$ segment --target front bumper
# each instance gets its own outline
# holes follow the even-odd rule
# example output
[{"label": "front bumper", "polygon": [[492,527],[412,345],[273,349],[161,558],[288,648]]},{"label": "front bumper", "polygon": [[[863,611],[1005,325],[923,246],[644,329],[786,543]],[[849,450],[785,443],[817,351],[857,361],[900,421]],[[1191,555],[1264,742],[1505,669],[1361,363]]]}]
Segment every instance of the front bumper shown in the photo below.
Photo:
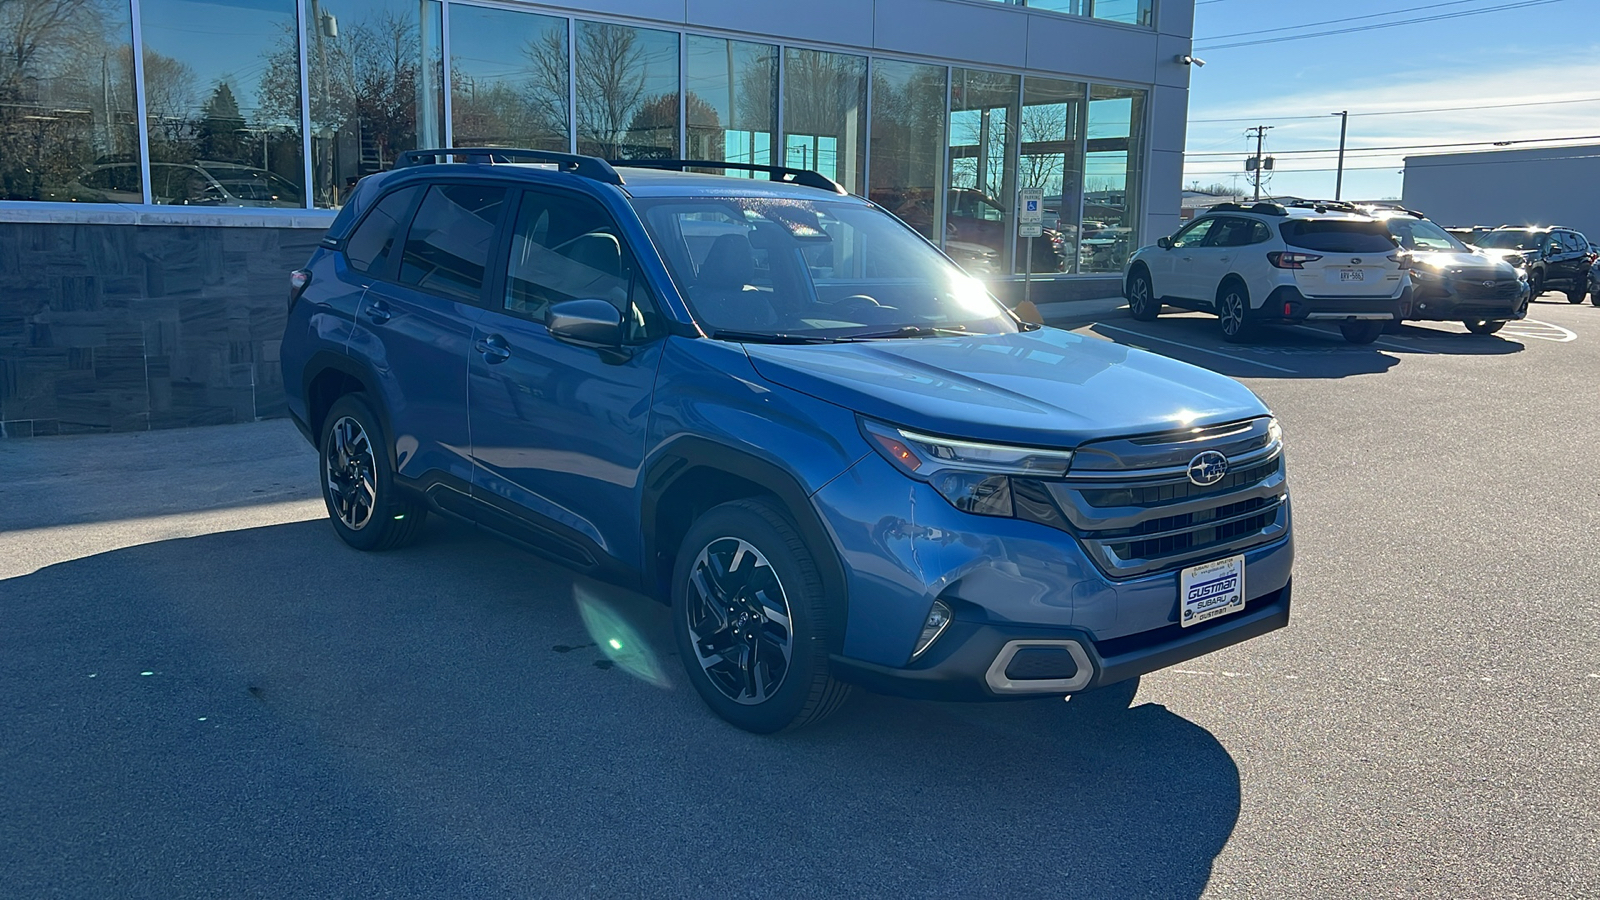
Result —
[{"label": "front bumper", "polygon": [[[980,701],[1033,698],[1084,692],[1147,674],[1288,626],[1292,583],[1248,601],[1243,611],[1186,629],[1176,624],[1140,634],[1097,642],[1086,632],[1073,628],[1049,629],[956,620],[923,658],[907,668],[892,668],[835,655],[830,659],[835,676],[876,692],[919,699],[954,701]],[[1049,645],[1071,642],[1084,651],[1078,669],[1044,673],[1052,677],[1033,679],[1006,678],[1008,648]]]},{"label": "front bumper", "polygon": [[1410,305],[1403,315],[1404,319],[1441,321],[1492,320],[1512,320],[1524,318],[1530,287],[1526,282],[1518,282],[1518,290],[1505,296],[1488,297],[1480,296],[1488,290],[1478,281],[1470,284],[1448,279],[1429,279],[1417,285],[1413,291]]},{"label": "front bumper", "polygon": [[1402,318],[1404,310],[1410,305],[1410,288],[1404,288],[1398,297],[1365,297],[1315,298],[1305,297],[1297,287],[1286,285],[1274,289],[1260,308],[1252,311],[1252,321],[1267,324],[1302,324],[1308,322],[1341,322],[1371,320],[1384,321]]}]

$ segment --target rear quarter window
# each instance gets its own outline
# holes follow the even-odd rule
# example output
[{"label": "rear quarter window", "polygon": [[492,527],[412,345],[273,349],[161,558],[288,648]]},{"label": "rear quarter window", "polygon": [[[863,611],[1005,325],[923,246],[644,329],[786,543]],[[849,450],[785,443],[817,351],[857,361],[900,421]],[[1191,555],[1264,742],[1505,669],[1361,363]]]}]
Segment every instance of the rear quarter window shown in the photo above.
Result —
[{"label": "rear quarter window", "polygon": [[415,185],[398,189],[382,198],[346,241],[345,252],[351,267],[359,271],[375,274],[382,273],[395,247],[396,241],[406,223],[402,221],[420,188]]},{"label": "rear quarter window", "polygon": [[1344,253],[1386,253],[1394,250],[1396,246],[1385,223],[1377,221],[1323,220],[1295,220],[1282,223],[1279,227],[1284,240],[1291,246],[1323,252]]}]

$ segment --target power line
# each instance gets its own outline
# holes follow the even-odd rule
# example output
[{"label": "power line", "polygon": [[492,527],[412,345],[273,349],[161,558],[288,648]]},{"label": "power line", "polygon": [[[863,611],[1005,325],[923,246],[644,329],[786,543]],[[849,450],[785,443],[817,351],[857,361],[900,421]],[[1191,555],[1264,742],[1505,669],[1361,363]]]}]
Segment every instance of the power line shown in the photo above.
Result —
[{"label": "power line", "polygon": [[1195,47],[1193,52],[1205,52],[1320,37],[1362,32],[1400,26],[1523,8],[1554,4],[1566,0],[1522,0],[1522,2],[1510,3],[1495,7],[1419,17],[1392,22],[1366,25],[1324,31],[1208,46]]},{"label": "power line", "polygon": [[1208,36],[1194,39],[1196,43],[1207,41],[1286,31],[1374,18],[1379,18],[1422,10],[1429,10],[1447,6],[1461,5],[1466,3],[1483,2],[1483,0],[1448,0],[1448,2],[1434,3],[1359,16],[1352,16],[1334,20],[1327,20],[1259,30]]},{"label": "power line", "polygon": [[[1376,147],[1348,148],[1347,153],[1356,152],[1389,151],[1489,145],[1500,146],[1527,143],[1538,143],[1564,141],[1600,140],[1600,134],[1590,135],[1535,138],[1503,141],[1475,141]],[[1318,149],[1288,150],[1277,151],[1275,155],[1304,154],[1325,154],[1333,151],[1324,148]],[[1218,151],[1187,154],[1193,156],[1236,156],[1238,152]],[[1254,128],[1246,131],[1254,132]]]},{"label": "power line", "polygon": [[[1577,103],[1600,102],[1600,97],[1583,98],[1450,107],[1366,112],[1354,112],[1349,115],[1354,117],[1425,114],[1460,111],[1473,111]],[[1309,116],[1253,116],[1221,118],[1188,119],[1190,123],[1211,123],[1266,120],[1270,121],[1326,119],[1327,116],[1307,115]]]},{"label": "power line", "polygon": [[[1526,157],[1504,162],[1513,163],[1593,159],[1600,159],[1600,154],[1585,154],[1575,156]],[[1415,167],[1419,170],[1424,168],[1431,169],[1438,168],[1487,165],[1480,161],[1463,161],[1465,162],[1438,163]],[[1332,167],[1288,169],[1275,169],[1275,174],[1319,173],[1337,171]],[[1377,166],[1345,167],[1345,171],[1405,171],[1403,167],[1392,165]],[[1235,174],[1230,170],[1206,171],[1192,171],[1186,168],[1184,176],[1214,177]]]}]

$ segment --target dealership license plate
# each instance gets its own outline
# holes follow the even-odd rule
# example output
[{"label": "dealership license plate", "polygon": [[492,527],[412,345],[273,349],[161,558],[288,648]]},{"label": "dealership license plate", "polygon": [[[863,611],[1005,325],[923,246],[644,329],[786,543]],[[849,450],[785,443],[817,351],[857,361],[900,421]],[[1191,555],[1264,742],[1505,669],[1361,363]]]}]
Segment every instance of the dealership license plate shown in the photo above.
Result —
[{"label": "dealership license plate", "polygon": [[1240,555],[1183,569],[1180,575],[1181,600],[1180,623],[1184,628],[1221,616],[1240,611],[1244,608],[1244,556]]},{"label": "dealership license plate", "polygon": [[1339,273],[1339,280],[1342,282],[1360,282],[1364,281],[1364,270],[1360,269],[1342,269]]}]

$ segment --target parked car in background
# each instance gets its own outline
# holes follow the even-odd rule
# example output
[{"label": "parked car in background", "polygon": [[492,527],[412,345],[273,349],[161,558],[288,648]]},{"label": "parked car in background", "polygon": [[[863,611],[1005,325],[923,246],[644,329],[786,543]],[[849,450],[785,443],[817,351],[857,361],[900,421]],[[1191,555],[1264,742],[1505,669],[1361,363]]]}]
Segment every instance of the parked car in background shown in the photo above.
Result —
[{"label": "parked car in background", "polygon": [[1474,334],[1491,334],[1500,330],[1507,321],[1525,318],[1531,295],[1526,271],[1515,267],[1502,255],[1474,251],[1438,225],[1414,211],[1373,208],[1366,212],[1384,222],[1406,256],[1412,287],[1409,303],[1402,310],[1403,320],[1461,321]]},{"label": "parked car in background", "polygon": [[1375,341],[1387,324],[1400,318],[1410,290],[1402,257],[1385,224],[1347,204],[1218,204],[1173,234],[1133,253],[1124,274],[1124,293],[1134,319],[1155,320],[1164,304],[1216,314],[1225,340],[1245,340],[1259,324],[1336,323],[1347,342],[1362,344]]},{"label": "parked car in background", "polygon": [[1588,279],[1588,291],[1591,302],[1595,306],[1600,307],[1600,257],[1597,257],[1596,261],[1590,265]]},{"label": "parked car in background", "polygon": [[1452,226],[1444,229],[1463,243],[1469,245],[1475,245],[1479,237],[1493,230],[1493,226]]},{"label": "parked car in background", "polygon": [[1581,303],[1586,293],[1587,272],[1596,259],[1596,252],[1582,233],[1559,226],[1502,226],[1480,237],[1476,246],[1486,252],[1501,256],[1514,264],[1520,259],[1528,274],[1532,296],[1535,300],[1548,290],[1562,290],[1570,303]]},{"label": "parked car in background", "polygon": [[1240,383],[1206,369],[1062,330],[1025,324],[902,222],[813,172],[762,166],[771,182],[682,172],[694,162],[620,163],[539,151],[461,149],[404,152],[395,170],[362,179],[303,269],[292,274],[280,359],[290,415],[313,444],[332,531],[357,550],[390,550],[414,539],[428,514],[455,516],[589,574],[668,602],[683,674],[713,711],[741,728],[767,733],[817,720],[840,705],[852,684],[913,697],[977,700],[1072,696],[1073,707],[1127,706],[1140,675],[1286,626],[1290,615],[1293,544],[1281,430],[1262,401]]},{"label": "parked car in background", "polygon": [[[948,254],[973,275],[1010,274],[1000,271],[1015,232],[1015,225],[1008,212],[997,200],[975,189],[955,187],[946,193],[945,247]],[[937,235],[933,221],[933,193],[927,190],[901,190],[879,189],[871,192],[870,199],[925,235]],[[1017,239],[1016,271],[1022,272],[1027,245],[1022,241],[1031,240],[1033,246],[1032,271],[1042,273],[1063,271],[1064,260],[1061,237],[1054,229],[1046,228],[1038,238]]]},{"label": "parked car in background", "polygon": [[[151,162],[152,201],[157,204],[226,207],[271,207],[302,208],[305,196],[298,185],[266,169],[220,161],[199,161],[195,163]],[[143,203],[139,165],[133,161],[92,166],[83,172],[68,189],[72,199],[85,202]]]}]

